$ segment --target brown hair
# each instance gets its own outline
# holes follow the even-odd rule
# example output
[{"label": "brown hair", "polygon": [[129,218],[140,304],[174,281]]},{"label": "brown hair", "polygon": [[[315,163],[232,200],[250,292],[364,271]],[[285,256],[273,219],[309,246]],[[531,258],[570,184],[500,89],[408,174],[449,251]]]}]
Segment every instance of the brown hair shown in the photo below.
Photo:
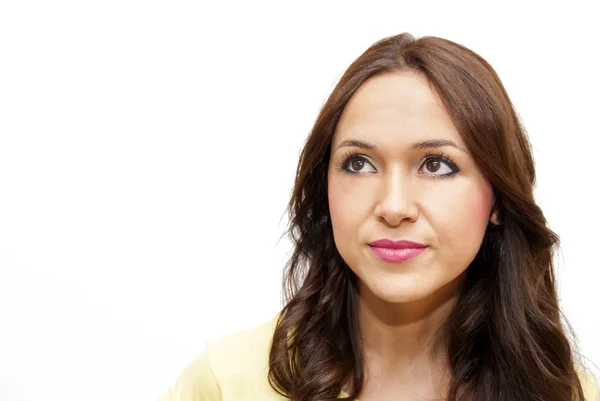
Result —
[{"label": "brown hair", "polygon": [[[548,228],[546,218],[534,200],[535,170],[530,144],[507,93],[495,71],[482,57],[460,44],[441,38],[429,36],[416,39],[408,32],[377,41],[349,66],[323,106],[301,153],[293,193],[288,205],[290,223],[286,232],[294,243],[294,250],[284,273],[285,305],[278,318],[270,351],[269,383],[278,393],[297,401],[336,400],[344,383],[350,383],[350,400],[357,397],[363,385],[363,363],[356,311],[357,299],[357,278],[341,257],[334,243],[327,198],[327,170],[332,139],[340,116],[346,104],[362,83],[376,74],[400,70],[414,70],[423,73],[440,97],[479,169],[493,187],[500,226],[488,226],[479,252],[467,269],[462,292],[443,329],[453,373],[448,400],[541,400],[548,401],[583,400],[583,393],[576,367],[575,354],[561,321],[553,263],[553,252],[559,245],[559,236]],[[573,331],[565,317],[565,324]]]}]

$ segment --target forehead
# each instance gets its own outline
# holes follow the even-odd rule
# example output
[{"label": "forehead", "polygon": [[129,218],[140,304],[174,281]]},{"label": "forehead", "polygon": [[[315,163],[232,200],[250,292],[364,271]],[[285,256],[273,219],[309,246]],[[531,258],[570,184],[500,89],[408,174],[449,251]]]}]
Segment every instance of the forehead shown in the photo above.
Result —
[{"label": "forehead", "polygon": [[397,145],[401,146],[421,140],[430,139],[450,139],[460,145],[464,146],[461,136],[443,106],[441,100],[424,75],[415,71],[395,71],[381,74],[371,77],[359,87],[347,104],[339,120],[334,137],[334,144],[346,139],[363,139],[391,146]]}]

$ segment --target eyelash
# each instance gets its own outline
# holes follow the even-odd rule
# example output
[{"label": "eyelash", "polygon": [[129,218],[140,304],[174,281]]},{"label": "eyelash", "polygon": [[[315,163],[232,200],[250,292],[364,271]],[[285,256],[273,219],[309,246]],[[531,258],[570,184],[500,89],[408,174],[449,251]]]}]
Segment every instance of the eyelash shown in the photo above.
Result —
[{"label": "eyelash", "polygon": [[[442,175],[434,174],[427,174],[439,179],[444,179],[449,178],[455,175],[460,171],[452,159],[441,150],[427,152],[421,165],[430,160],[439,160],[445,162],[454,172]],[[349,163],[355,160],[363,160],[370,164],[366,157],[356,150],[348,151],[337,164],[338,169],[342,170],[344,173],[352,175],[359,175],[363,173],[348,171]]]}]

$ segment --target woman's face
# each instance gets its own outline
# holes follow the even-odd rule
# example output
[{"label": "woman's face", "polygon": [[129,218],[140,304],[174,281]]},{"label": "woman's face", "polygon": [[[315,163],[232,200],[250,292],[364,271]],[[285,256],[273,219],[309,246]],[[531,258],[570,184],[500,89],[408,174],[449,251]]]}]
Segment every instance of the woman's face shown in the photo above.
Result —
[{"label": "woman's face", "polygon": [[[335,243],[342,258],[360,279],[360,291],[367,291],[385,302],[400,303],[420,300],[450,288],[457,288],[466,269],[480,248],[489,219],[494,199],[492,189],[469,156],[460,135],[424,76],[414,71],[386,73],[372,77],[359,88],[344,109],[334,135],[328,173],[328,198]],[[426,245],[424,252],[413,258],[400,262],[381,259],[375,254],[397,256],[402,252],[373,248],[368,244],[379,239],[408,240]],[[452,141],[457,147],[445,145],[440,147],[415,146],[424,141]]]}]

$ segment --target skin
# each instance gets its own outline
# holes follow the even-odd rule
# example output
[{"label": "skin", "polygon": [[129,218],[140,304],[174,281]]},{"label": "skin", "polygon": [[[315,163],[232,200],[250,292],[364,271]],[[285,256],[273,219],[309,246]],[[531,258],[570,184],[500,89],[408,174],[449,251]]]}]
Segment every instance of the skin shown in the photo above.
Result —
[{"label": "skin", "polygon": [[[394,71],[373,76],[359,88],[344,109],[333,138],[328,174],[328,199],[335,243],[342,258],[359,278],[359,304],[358,311],[361,335],[365,352],[366,382],[359,400],[414,399],[443,396],[449,377],[448,362],[439,338],[436,331],[446,319],[458,296],[467,268],[479,250],[491,215],[494,200],[492,188],[473,162],[460,135],[425,76],[416,71]],[[377,258],[367,244],[381,238],[396,240],[405,239],[427,245],[426,251],[418,257],[399,263],[390,263]],[[411,149],[410,144],[431,139],[452,140],[460,149],[448,146],[436,149]],[[436,177],[453,171],[453,165],[435,155],[427,161],[426,152],[442,150],[461,171],[443,180]],[[349,151],[358,151],[362,157],[354,157],[346,168],[359,174],[346,174],[340,166]],[[345,140],[358,140],[373,145],[376,149],[365,149],[355,146],[339,146]]]}]

